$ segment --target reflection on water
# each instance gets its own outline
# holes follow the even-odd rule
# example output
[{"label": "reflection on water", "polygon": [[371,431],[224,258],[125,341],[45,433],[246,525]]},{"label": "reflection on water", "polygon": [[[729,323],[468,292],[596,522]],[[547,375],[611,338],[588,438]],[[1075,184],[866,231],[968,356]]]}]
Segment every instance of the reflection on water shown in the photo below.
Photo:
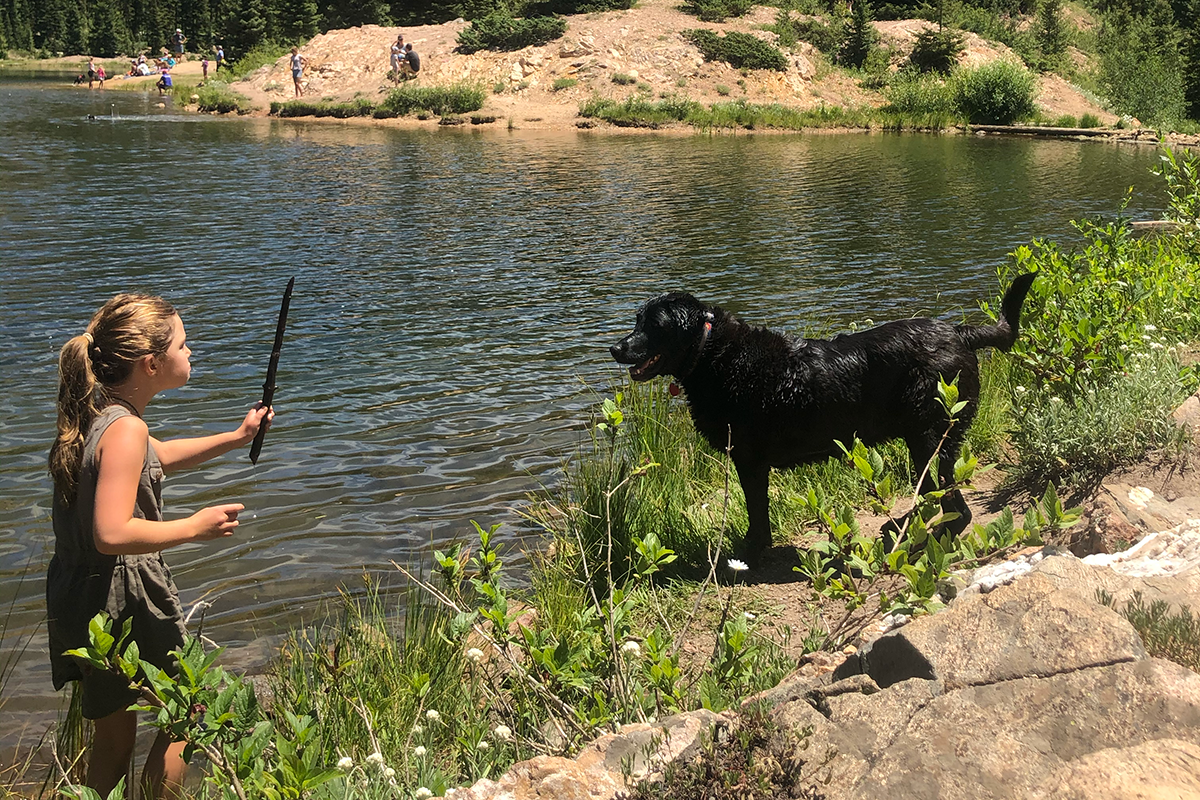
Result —
[{"label": "reflection on water", "polygon": [[[577,442],[589,405],[617,376],[605,348],[629,327],[637,304],[661,290],[685,289],[758,322],[795,330],[922,313],[950,313],[996,291],[994,272],[1010,249],[1036,235],[1066,236],[1068,218],[1113,213],[1127,186],[1135,186],[1133,214],[1148,217],[1162,206],[1148,171],[1154,152],[1105,145],[964,137],[859,135],[616,137],[570,132],[397,131],[380,127],[178,115],[149,96],[0,83],[0,277],[0,383],[9,411],[0,421],[0,602],[15,597],[15,631],[40,627],[42,570],[52,539],[44,455],[53,434],[56,350],[110,294],[126,289],[161,293],[181,307],[195,354],[192,383],[151,405],[147,418],[159,438],[231,429],[260,392],[280,293],[289,275],[297,279],[276,399],[279,416],[256,469],[241,452],[167,481],[167,513],[179,516],[216,501],[243,500],[254,515],[232,540],[174,550],[168,555],[185,602],[212,601],[208,631],[223,643],[246,644],[312,614],[342,583],[361,587],[360,573],[423,560],[432,544],[468,531],[468,519],[501,523],[515,546],[536,546],[536,536],[512,510],[531,490],[555,480],[561,460]],[[40,635],[18,671],[9,715],[53,704]]]}]

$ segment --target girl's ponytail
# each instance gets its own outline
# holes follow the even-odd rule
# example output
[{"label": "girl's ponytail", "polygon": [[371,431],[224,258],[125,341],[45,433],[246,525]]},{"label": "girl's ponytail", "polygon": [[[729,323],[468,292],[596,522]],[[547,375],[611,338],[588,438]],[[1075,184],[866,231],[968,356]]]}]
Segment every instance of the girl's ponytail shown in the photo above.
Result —
[{"label": "girl's ponytail", "polygon": [[74,501],[79,469],[82,459],[86,434],[104,399],[96,397],[99,386],[92,369],[89,350],[94,346],[91,333],[71,338],[60,351],[59,364],[59,385],[57,405],[57,436],[50,450],[49,469],[57,492],[68,504]]},{"label": "girl's ponytail", "polygon": [[49,470],[57,494],[69,505],[75,500],[86,437],[92,423],[103,408],[111,403],[107,390],[127,380],[138,359],[146,355],[160,355],[167,351],[173,332],[172,319],[177,313],[173,306],[162,298],[144,295],[122,294],[111,299],[93,317],[85,333],[69,340],[60,352],[57,428],[57,435],[49,453]]}]

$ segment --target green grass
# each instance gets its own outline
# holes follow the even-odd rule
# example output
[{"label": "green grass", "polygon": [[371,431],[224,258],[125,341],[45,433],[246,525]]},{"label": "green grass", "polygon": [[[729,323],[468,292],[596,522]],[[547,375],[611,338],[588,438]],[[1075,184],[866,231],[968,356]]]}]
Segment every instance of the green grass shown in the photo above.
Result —
[{"label": "green grass", "polygon": [[202,86],[180,85],[175,88],[174,95],[177,100],[190,104],[192,94],[198,95],[198,111],[226,113],[235,112],[239,114],[249,113],[253,109],[250,99],[231,89],[227,83],[211,78]]},{"label": "green grass", "polygon": [[280,58],[290,52],[290,46],[267,42],[254,47],[237,60],[231,63],[230,68],[234,81],[243,79],[256,70],[264,66],[272,65]]},{"label": "green grass", "polygon": [[396,116],[406,115],[419,111],[426,111],[439,116],[451,114],[467,114],[481,109],[485,101],[486,93],[482,86],[474,83],[459,83],[441,87],[425,86],[401,86],[391,91],[385,100],[379,104],[379,109]]},{"label": "green grass", "polygon": [[362,98],[344,102],[310,101],[303,99],[271,102],[270,114],[281,118],[298,117],[322,117],[345,118],[371,116],[375,113],[377,107],[369,101]]},{"label": "green grass", "polygon": [[1135,592],[1122,608],[1118,608],[1112,595],[1102,590],[1098,592],[1098,600],[1124,616],[1138,632],[1149,655],[1153,657],[1167,659],[1196,672],[1200,672],[1200,616],[1194,616],[1190,608],[1183,606],[1173,614],[1168,604],[1160,600],[1147,604],[1140,592]]},{"label": "green grass", "polygon": [[556,92],[571,88],[578,85],[579,81],[574,78],[565,77],[555,78],[551,88]]},{"label": "green grass", "polygon": [[676,124],[686,124],[702,130],[725,129],[767,129],[788,130],[877,127],[890,130],[898,130],[916,127],[941,128],[950,123],[950,117],[918,116],[908,117],[885,110],[862,108],[847,109],[839,106],[823,106],[801,110],[777,104],[755,104],[742,100],[715,103],[707,107],[696,101],[676,96],[662,98],[656,102],[642,95],[619,101],[596,96],[583,103],[579,112],[582,117],[600,119],[619,127],[660,128]]}]

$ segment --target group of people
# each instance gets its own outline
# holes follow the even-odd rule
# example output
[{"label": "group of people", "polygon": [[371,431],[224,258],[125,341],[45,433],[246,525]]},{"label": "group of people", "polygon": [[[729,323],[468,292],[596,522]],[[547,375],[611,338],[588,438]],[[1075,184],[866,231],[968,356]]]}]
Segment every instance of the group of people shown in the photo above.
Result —
[{"label": "group of people", "polygon": [[398,82],[402,79],[407,79],[416,76],[420,70],[420,58],[410,42],[405,44],[403,34],[400,34],[390,47],[390,67],[389,74],[394,82]]}]

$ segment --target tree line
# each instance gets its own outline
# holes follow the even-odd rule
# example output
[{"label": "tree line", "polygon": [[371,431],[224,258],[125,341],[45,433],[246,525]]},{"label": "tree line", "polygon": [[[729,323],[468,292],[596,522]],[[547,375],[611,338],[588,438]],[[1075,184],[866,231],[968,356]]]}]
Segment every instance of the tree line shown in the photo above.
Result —
[{"label": "tree line", "polygon": [[[505,0],[285,0],[0,0],[0,55],[13,50],[36,55],[89,54],[108,58],[167,47],[176,27],[189,39],[186,46],[190,52],[206,52],[221,43],[232,60],[259,45],[300,43],[323,31],[369,24],[388,25],[414,25],[439,23],[460,17],[472,20],[497,10],[523,13],[527,4]],[[560,13],[631,5],[631,0],[559,0],[537,4]]]}]

